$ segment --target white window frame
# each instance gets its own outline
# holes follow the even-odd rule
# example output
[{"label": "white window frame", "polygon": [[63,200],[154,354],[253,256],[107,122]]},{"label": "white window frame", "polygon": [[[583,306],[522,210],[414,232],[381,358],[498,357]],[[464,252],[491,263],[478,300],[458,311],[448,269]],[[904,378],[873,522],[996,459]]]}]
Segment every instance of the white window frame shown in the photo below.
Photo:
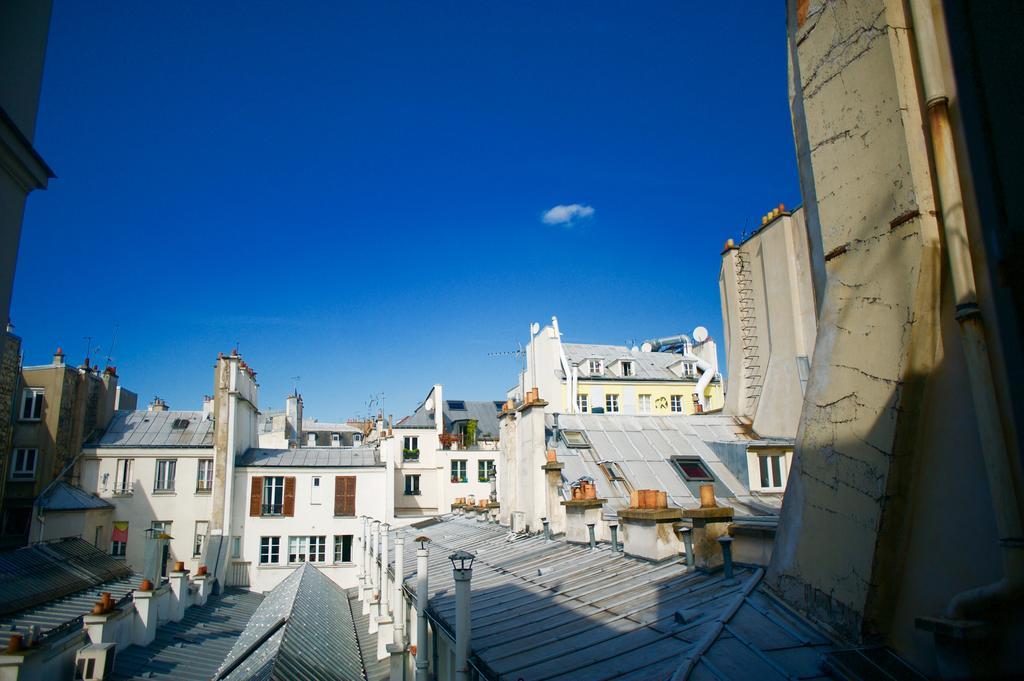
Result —
[{"label": "white window frame", "polygon": [[134,483],[132,475],[134,459],[130,458],[122,458],[116,460],[113,495],[131,495],[133,491],[133,487]]},{"label": "white window frame", "polygon": [[480,459],[478,462],[478,482],[489,482],[489,475],[490,471],[496,470],[495,461],[492,459]]},{"label": "white window frame", "polygon": [[[110,555],[113,557],[123,558],[126,556],[127,538],[124,542],[111,539],[111,546]],[[114,530],[112,525],[112,535]]]},{"label": "white window frame", "polygon": [[404,436],[403,441],[403,451],[408,450],[418,450],[418,436]]},{"label": "white window frame", "polygon": [[326,536],[321,534],[316,536],[289,536],[288,549],[288,564],[299,564],[304,562],[317,563],[326,563]]},{"label": "white window frame", "polygon": [[645,414],[651,413],[652,407],[652,394],[638,394],[638,413]]},{"label": "white window frame", "polygon": [[280,564],[280,552],[281,536],[260,536],[260,547],[258,559],[260,565],[267,565]]},{"label": "white window frame", "polygon": [[615,393],[608,393],[605,397],[606,404],[605,409],[606,413],[620,413],[619,394]]},{"label": "white window frame", "polygon": [[45,397],[45,390],[42,388],[31,387],[23,389],[21,407],[19,411],[19,416],[21,421],[40,421],[42,418],[42,410]]},{"label": "white window frame", "polygon": [[334,432],[331,435],[331,447],[341,447],[341,437],[340,433]]},{"label": "white window frame", "polygon": [[261,495],[261,516],[279,516],[283,515],[284,509],[284,496],[285,476],[265,476],[263,479],[263,485]]},{"label": "white window frame", "polygon": [[310,492],[310,505],[322,505],[322,492],[323,488],[321,476],[312,476],[310,484],[311,485]]},{"label": "white window frame", "polygon": [[214,459],[198,459],[197,468],[197,473],[196,492],[204,493],[205,492],[212,492],[213,486]]},{"label": "white window frame", "polygon": [[[334,541],[333,562],[336,564],[349,564],[353,562],[354,535],[334,535]],[[348,540],[348,549],[349,559],[344,561],[344,550],[346,537]]]},{"label": "white window frame", "polygon": [[28,481],[36,479],[39,455],[38,449],[32,448],[17,448],[12,451],[9,477],[13,481]]},{"label": "white window frame", "polygon": [[313,447],[317,446],[317,437],[315,432],[307,433],[307,447]]},{"label": "white window frame", "polygon": [[193,545],[193,557],[201,557],[206,544],[206,540],[209,532],[209,521],[201,520],[195,521],[195,531]]},{"label": "white window frame", "polygon": [[633,365],[633,361],[621,361],[621,371],[623,377],[630,377],[634,376]]},{"label": "white window frame", "polygon": [[683,395],[670,395],[670,409],[671,413],[684,413],[683,400]]},{"label": "white window frame", "polygon": [[156,459],[154,486],[153,493],[173,493],[175,490],[176,469],[177,459]]},{"label": "white window frame", "polygon": [[579,393],[577,396],[577,408],[580,413],[589,413],[589,395],[586,393]]},{"label": "white window frame", "polygon": [[602,376],[604,373],[604,362],[600,359],[588,359],[588,367],[589,375],[594,376]]},{"label": "white window frame", "polygon": [[467,467],[467,460],[463,459],[451,459],[450,472],[452,478],[459,477],[460,479],[454,483],[456,484],[460,484],[468,482]]},{"label": "white window frame", "polygon": [[[784,492],[789,472],[789,458],[786,452],[771,451],[769,452],[753,452],[751,462],[751,489],[768,492]],[[777,463],[777,467],[773,465],[773,460]]]}]

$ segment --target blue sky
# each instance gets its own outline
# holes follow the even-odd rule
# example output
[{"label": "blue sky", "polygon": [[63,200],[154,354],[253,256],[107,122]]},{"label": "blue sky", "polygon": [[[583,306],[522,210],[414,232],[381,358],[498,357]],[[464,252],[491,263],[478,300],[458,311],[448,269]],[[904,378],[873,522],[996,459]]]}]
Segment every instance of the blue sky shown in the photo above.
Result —
[{"label": "blue sky", "polygon": [[[259,374],[262,408],[279,407],[297,375],[308,413],[326,420],[365,414],[370,395],[384,393],[387,412],[408,414],[436,381],[453,397],[500,400],[517,375],[516,358],[488,356],[527,342],[529,324],[558,315],[566,341],[618,343],[705,326],[722,339],[717,279],[722,245],[779,202],[800,203],[787,101],[784,3],[446,2],[364,2],[332,3],[55,3],[35,145],[59,175],[47,191],[32,194],[26,213],[11,313],[29,364],[46,362],[57,345],[80,363],[90,335],[105,357],[117,326],[113,356],[123,383],[146,401],[159,394],[176,409],[196,408],[211,389],[214,358],[236,345]],[[541,218],[551,207],[574,204],[589,208],[567,223],[549,224]]]}]

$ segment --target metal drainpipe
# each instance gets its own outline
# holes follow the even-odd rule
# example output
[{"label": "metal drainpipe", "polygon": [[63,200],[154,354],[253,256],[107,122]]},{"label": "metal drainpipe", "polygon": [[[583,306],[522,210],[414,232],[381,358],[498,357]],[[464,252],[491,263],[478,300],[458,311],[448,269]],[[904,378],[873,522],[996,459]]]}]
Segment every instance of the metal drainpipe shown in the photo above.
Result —
[{"label": "metal drainpipe", "polygon": [[611,537],[611,549],[614,554],[619,552],[617,535],[618,529],[618,525],[614,524],[609,525]]},{"label": "metal drainpipe", "polygon": [[693,550],[692,532],[690,528],[685,527],[678,529],[682,537],[684,545],[686,564],[690,570],[695,567],[695,558]]},{"label": "metal drainpipe", "polygon": [[379,562],[381,525],[380,521],[375,521],[376,526],[372,537],[371,552],[370,558],[371,560],[371,582],[373,589],[373,593],[371,593],[371,600],[379,600],[380,583],[380,567]]},{"label": "metal drainpipe", "polygon": [[[362,530],[360,538],[360,559],[358,579],[360,587],[364,587],[366,575],[366,556],[367,530],[368,520],[366,516],[361,516],[362,524]],[[360,591],[360,600],[362,597],[362,591]]]},{"label": "metal drainpipe", "polygon": [[986,615],[997,602],[1015,599],[1024,595],[1024,531],[1018,494],[1019,479],[1005,441],[981,312],[977,302],[977,295],[952,128],[949,118],[949,102],[942,76],[933,16],[928,0],[910,0],[915,45],[920,66],[927,111],[931,150],[933,158],[945,240],[959,325],[984,460],[1003,554],[1004,577],[997,582],[961,592],[953,597],[947,607],[947,616],[958,619]]},{"label": "metal drainpipe", "polygon": [[427,619],[426,612],[428,605],[428,550],[423,544],[423,548],[417,549],[417,581],[416,596],[417,618],[417,644],[415,681],[428,681],[427,638]]},{"label": "metal drainpipe", "polygon": [[394,564],[394,583],[393,606],[394,616],[393,639],[394,645],[405,646],[405,616],[403,588],[404,584],[404,536],[400,531],[396,533],[394,548],[395,557]]},{"label": "metal drainpipe", "polygon": [[731,551],[731,545],[733,538],[727,535],[719,536],[717,541],[720,543],[723,559],[723,571],[726,583],[734,583],[734,569]]},{"label": "metal drainpipe", "polygon": [[589,536],[589,542],[590,550],[596,550],[595,523],[589,523],[587,524]]},{"label": "metal drainpipe", "polygon": [[381,579],[380,596],[381,600],[380,617],[385,617],[391,612],[390,593],[387,582],[388,576],[387,572],[388,568],[388,532],[390,528],[386,522],[381,525],[381,551],[380,555],[381,567]]},{"label": "metal drainpipe", "polygon": [[470,681],[468,658],[470,646],[470,586],[472,575],[472,569],[453,569],[455,585],[456,615],[455,630],[455,681]]},{"label": "metal drainpipe", "polygon": [[543,525],[543,529],[544,537],[547,541],[551,539],[550,528],[550,522],[546,517],[541,519]]}]

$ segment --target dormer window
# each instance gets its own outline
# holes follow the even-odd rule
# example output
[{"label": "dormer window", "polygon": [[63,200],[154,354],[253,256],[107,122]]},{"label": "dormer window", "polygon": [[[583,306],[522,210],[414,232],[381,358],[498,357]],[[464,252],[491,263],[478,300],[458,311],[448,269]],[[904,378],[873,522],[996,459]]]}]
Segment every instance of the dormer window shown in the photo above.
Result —
[{"label": "dormer window", "polygon": [[317,446],[317,438],[315,433],[308,433],[307,438],[307,446],[312,447]]},{"label": "dormer window", "polygon": [[603,361],[599,359],[589,359],[589,372],[591,376],[599,376],[603,375]]},{"label": "dormer window", "polygon": [[341,446],[341,438],[340,433],[331,433],[331,443],[332,447],[337,447]]},{"label": "dormer window", "polygon": [[633,361],[622,361],[621,364],[623,377],[629,377],[634,375],[633,366]]}]

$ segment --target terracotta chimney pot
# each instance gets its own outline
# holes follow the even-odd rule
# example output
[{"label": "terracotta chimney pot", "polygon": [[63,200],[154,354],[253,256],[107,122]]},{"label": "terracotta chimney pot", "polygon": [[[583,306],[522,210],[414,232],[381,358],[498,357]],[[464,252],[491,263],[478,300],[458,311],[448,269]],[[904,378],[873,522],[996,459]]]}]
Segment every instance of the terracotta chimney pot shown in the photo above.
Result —
[{"label": "terracotta chimney pot", "polygon": [[547,450],[546,455],[546,460],[549,462],[553,462],[557,461],[556,454],[556,450]]},{"label": "terracotta chimney pot", "polygon": [[658,490],[657,495],[657,508],[662,509],[667,508],[667,492]]},{"label": "terracotta chimney pot", "polygon": [[103,614],[104,610],[103,603],[99,601],[95,602],[90,614],[97,615]]},{"label": "terracotta chimney pot", "polygon": [[702,484],[700,487],[700,494],[701,508],[713,508],[717,506],[713,484]]},{"label": "terracotta chimney pot", "polygon": [[207,575],[208,569],[206,565],[203,565],[198,567],[197,572],[197,576],[203,576]]},{"label": "terracotta chimney pot", "polygon": [[21,633],[15,633],[10,636],[6,651],[9,655],[15,653],[22,649],[23,637]]},{"label": "terracotta chimney pot", "polygon": [[153,586],[152,582],[148,579],[143,579],[139,586],[139,591],[148,592],[153,590]]},{"label": "terracotta chimney pot", "polygon": [[182,561],[176,561],[174,564],[174,571],[177,572],[183,572],[185,568],[184,567],[184,562]]}]

